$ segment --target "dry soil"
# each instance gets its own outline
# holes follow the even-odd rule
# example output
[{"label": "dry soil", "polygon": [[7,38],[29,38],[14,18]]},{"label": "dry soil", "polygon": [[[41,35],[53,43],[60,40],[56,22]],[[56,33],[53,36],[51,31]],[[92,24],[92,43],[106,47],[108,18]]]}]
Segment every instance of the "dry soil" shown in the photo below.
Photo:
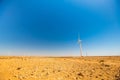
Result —
[{"label": "dry soil", "polygon": [[0,80],[120,80],[120,56],[116,56],[98,57],[91,57],[93,56],[87,57],[37,57],[29,56],[25,57],[21,56],[0,56]]}]

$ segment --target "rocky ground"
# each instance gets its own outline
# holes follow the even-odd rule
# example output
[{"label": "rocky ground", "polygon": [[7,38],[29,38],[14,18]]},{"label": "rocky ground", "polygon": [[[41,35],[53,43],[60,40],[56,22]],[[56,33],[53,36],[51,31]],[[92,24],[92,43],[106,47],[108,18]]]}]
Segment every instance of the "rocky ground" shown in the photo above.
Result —
[{"label": "rocky ground", "polygon": [[6,57],[1,56],[0,59],[0,80],[120,80],[120,56],[108,57],[72,57]]}]

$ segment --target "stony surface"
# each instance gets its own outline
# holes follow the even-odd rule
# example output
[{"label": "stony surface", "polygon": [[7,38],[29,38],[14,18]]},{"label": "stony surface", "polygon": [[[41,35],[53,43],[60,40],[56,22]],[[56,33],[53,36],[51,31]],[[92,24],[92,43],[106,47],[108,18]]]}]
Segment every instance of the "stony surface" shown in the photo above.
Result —
[{"label": "stony surface", "polygon": [[120,80],[120,56],[108,57],[6,57],[1,56],[0,59],[0,80]]}]

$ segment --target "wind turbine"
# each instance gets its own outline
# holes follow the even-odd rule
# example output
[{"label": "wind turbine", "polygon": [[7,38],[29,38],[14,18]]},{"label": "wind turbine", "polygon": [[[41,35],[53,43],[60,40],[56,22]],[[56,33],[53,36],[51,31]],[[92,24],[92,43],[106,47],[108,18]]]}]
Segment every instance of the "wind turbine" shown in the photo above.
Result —
[{"label": "wind turbine", "polygon": [[78,33],[78,42],[80,49],[80,55],[82,58],[82,40],[80,40],[80,37]]},{"label": "wind turbine", "polygon": [[88,56],[87,50],[86,52],[86,56]]}]

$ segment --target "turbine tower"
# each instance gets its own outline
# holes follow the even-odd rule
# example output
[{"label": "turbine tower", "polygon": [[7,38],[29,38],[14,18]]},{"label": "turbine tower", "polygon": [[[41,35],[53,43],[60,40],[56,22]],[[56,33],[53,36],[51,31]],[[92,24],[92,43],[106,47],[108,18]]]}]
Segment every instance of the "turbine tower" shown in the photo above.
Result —
[{"label": "turbine tower", "polygon": [[80,37],[78,33],[78,42],[80,49],[80,55],[82,58],[82,40],[80,40]]}]

